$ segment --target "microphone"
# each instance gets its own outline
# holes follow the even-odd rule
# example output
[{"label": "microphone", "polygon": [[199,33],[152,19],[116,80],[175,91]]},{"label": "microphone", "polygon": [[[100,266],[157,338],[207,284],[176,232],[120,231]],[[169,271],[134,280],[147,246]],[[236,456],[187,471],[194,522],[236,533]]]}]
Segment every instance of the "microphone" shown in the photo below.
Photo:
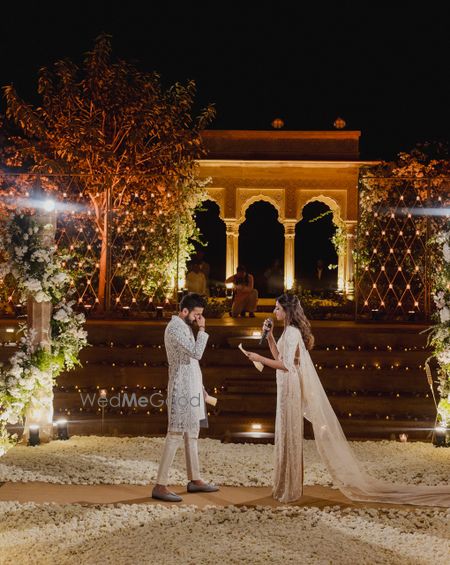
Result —
[{"label": "microphone", "polygon": [[263,342],[267,337],[269,333],[269,332],[273,325],[273,321],[272,318],[267,318],[264,323],[265,326],[268,326],[268,329],[264,329],[262,333],[261,338],[259,342],[259,345],[262,345]]}]

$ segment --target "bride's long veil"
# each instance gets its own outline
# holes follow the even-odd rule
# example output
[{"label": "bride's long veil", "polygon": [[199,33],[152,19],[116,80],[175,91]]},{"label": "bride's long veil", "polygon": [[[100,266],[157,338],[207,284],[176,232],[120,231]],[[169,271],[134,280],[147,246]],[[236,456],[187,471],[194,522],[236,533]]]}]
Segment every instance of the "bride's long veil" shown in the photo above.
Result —
[{"label": "bride's long veil", "polygon": [[347,440],[321,383],[311,358],[298,331],[300,346],[300,376],[302,388],[304,407],[304,417],[312,423],[317,449],[335,484],[348,498],[360,501],[370,501],[421,505],[442,506],[446,507],[450,506],[450,486],[420,486],[395,484],[376,479],[363,470]]}]

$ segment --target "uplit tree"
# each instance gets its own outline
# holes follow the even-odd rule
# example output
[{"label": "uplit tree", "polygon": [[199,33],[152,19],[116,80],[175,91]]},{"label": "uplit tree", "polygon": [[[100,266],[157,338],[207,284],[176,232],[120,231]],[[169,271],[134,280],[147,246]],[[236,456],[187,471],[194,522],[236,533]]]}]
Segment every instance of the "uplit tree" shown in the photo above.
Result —
[{"label": "uplit tree", "polygon": [[87,53],[81,67],[69,60],[59,60],[50,68],[42,68],[39,73],[38,90],[42,104],[35,108],[20,98],[12,85],[4,87],[8,118],[12,119],[21,131],[20,139],[14,140],[23,161],[29,163],[31,172],[54,176],[50,188],[87,200],[94,210],[95,221],[101,242],[99,264],[98,297],[101,308],[104,302],[107,267],[107,241],[111,218],[107,210],[128,208],[128,224],[144,218],[147,226],[152,225],[155,233],[163,232],[158,227],[177,215],[177,211],[193,207],[202,196],[204,183],[196,180],[196,160],[203,155],[200,132],[212,119],[215,110],[209,106],[193,117],[195,86],[193,81],[164,88],[158,74],[145,72],[122,60],[113,61],[110,35],[101,35],[96,39],[93,50]]}]

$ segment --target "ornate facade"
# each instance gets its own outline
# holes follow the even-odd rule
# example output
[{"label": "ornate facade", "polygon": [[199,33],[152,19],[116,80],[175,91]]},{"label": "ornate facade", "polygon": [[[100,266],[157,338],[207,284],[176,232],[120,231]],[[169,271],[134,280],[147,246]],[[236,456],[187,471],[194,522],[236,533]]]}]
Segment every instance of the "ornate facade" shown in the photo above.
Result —
[{"label": "ornate facade", "polygon": [[295,276],[295,225],[301,220],[304,207],[309,203],[317,200],[326,204],[332,212],[335,225],[340,227],[346,235],[346,243],[339,252],[338,275],[338,289],[350,294],[353,289],[353,260],[352,253],[358,216],[358,178],[361,165],[369,163],[358,161],[360,132],[351,131],[311,132],[294,132],[272,131],[267,132],[237,131],[204,131],[204,142],[209,152],[208,158],[200,161],[201,177],[212,179],[208,189],[209,198],[217,203],[220,209],[220,216],[226,226],[226,277],[234,273],[239,262],[238,251],[239,227],[245,220],[246,210],[255,202],[263,200],[274,206],[278,213],[278,221],[284,226],[285,246],[284,283],[287,290],[293,287]]}]

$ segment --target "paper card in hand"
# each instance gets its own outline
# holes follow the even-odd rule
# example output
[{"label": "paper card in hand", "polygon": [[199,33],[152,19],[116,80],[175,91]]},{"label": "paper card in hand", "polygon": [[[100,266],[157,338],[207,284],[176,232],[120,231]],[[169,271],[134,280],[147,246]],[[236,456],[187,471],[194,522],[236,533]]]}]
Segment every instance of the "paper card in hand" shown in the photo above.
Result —
[{"label": "paper card in hand", "polygon": [[[262,371],[264,367],[264,366],[261,362],[255,361],[253,361],[254,366],[260,371]],[[245,355],[247,356],[247,351],[242,347],[242,343],[240,343],[238,347],[244,354]]]}]

